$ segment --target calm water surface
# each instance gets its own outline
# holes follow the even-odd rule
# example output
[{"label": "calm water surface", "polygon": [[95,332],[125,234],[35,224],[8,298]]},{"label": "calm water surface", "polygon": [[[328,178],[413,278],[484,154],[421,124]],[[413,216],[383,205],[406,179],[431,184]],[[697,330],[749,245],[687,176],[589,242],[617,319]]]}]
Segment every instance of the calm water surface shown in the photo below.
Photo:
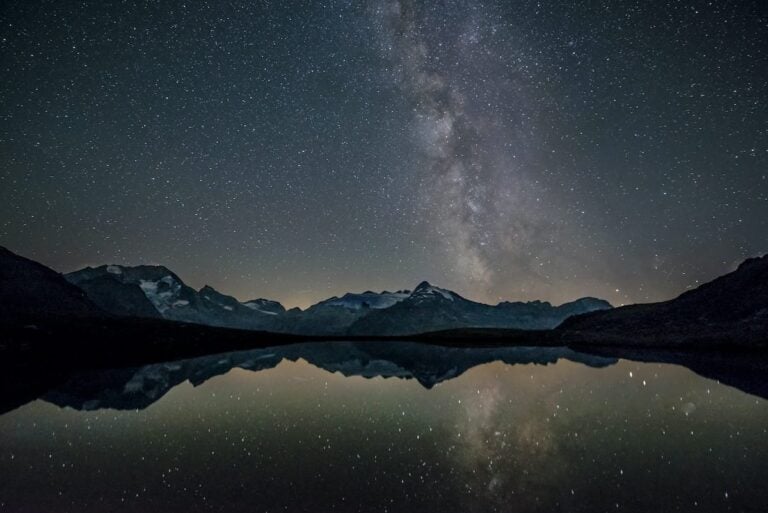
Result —
[{"label": "calm water surface", "polygon": [[711,511],[766,511],[768,506],[768,401],[695,374],[682,366],[595,358],[580,362],[578,355],[512,351],[505,356],[477,349],[454,354],[432,368],[433,356],[363,357],[346,346],[328,344],[322,356],[294,354],[263,350],[88,376],[86,387],[82,376],[32,402],[0,416],[0,510],[18,512],[285,511],[424,511],[447,512],[498,511]]}]

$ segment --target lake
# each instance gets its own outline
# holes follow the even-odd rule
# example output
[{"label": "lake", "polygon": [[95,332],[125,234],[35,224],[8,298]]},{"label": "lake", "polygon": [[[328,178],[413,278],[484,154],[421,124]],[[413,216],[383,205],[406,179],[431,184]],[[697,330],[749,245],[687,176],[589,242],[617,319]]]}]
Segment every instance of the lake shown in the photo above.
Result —
[{"label": "lake", "polygon": [[445,348],[405,343],[337,342],[266,348],[135,368],[74,373],[35,399],[0,415],[0,510],[16,512],[283,511],[436,512],[765,511],[768,504],[768,414],[763,367],[752,373],[707,361],[684,365],[582,353],[565,348]]}]

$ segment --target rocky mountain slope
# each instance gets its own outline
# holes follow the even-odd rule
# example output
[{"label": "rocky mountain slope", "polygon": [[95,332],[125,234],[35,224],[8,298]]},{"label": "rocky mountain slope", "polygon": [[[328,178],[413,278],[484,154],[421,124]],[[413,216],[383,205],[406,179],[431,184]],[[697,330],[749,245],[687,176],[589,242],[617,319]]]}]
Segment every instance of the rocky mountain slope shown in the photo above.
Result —
[{"label": "rocky mountain slope", "polygon": [[88,267],[66,275],[67,280],[83,289],[91,300],[103,309],[115,315],[133,317],[152,317],[200,324],[248,329],[264,329],[269,325],[274,314],[284,309],[278,303],[265,300],[254,300],[241,304],[236,298],[222,294],[208,285],[197,291],[187,285],[173,272],[162,266],[133,266],[104,265],[94,268]]}]

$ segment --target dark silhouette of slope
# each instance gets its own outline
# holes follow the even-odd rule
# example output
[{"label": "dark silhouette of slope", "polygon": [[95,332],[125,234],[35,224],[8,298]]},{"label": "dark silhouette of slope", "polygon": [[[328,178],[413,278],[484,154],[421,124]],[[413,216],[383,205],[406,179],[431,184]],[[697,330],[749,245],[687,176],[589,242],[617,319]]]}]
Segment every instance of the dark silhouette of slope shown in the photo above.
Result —
[{"label": "dark silhouette of slope", "polygon": [[746,260],[734,271],[682,294],[677,298],[659,303],[634,305],[574,316],[563,322],[557,329],[563,340],[572,343],[627,343],[644,346],[677,346],[693,344],[734,344],[755,347],[768,347],[768,255]]},{"label": "dark silhouette of slope", "polygon": [[79,318],[105,315],[103,311],[87,298],[83,291],[70,283],[60,274],[38,263],[15,254],[4,247],[0,247],[0,322],[25,322],[43,317],[50,318]]}]

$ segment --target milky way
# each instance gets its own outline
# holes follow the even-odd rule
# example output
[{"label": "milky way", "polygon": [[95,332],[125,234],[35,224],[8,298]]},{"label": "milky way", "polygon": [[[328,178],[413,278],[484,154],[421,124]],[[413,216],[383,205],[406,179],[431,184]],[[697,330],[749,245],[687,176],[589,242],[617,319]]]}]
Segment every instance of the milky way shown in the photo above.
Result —
[{"label": "milky way", "polygon": [[[544,223],[524,194],[534,194],[520,163],[515,162],[516,154],[524,154],[527,142],[520,134],[524,95],[514,77],[500,72],[499,63],[504,59],[484,46],[484,39],[496,29],[485,13],[475,12],[470,20],[459,19],[437,29],[436,20],[419,19],[415,2],[396,2],[376,8],[382,39],[382,48],[392,62],[391,76],[413,104],[413,133],[418,145],[424,152],[425,162],[419,162],[424,206],[422,214],[430,220],[448,257],[452,271],[465,280],[464,287],[482,295],[495,288],[500,278],[532,272],[531,260],[543,255],[531,250],[532,233]],[[507,92],[506,105],[493,104]],[[505,276],[496,267],[501,262],[506,263]]]},{"label": "milky way", "polygon": [[347,291],[411,288],[423,278],[481,301],[545,299],[558,303],[591,294],[618,304],[666,299],[734,268],[742,259],[768,251],[768,20],[762,2],[694,3],[624,1],[576,4],[492,0],[424,2],[371,1],[235,2],[145,3],[7,1],[0,10],[0,244],[64,272],[92,264],[164,263],[193,286],[208,284],[242,299],[266,297],[301,306]]}]

